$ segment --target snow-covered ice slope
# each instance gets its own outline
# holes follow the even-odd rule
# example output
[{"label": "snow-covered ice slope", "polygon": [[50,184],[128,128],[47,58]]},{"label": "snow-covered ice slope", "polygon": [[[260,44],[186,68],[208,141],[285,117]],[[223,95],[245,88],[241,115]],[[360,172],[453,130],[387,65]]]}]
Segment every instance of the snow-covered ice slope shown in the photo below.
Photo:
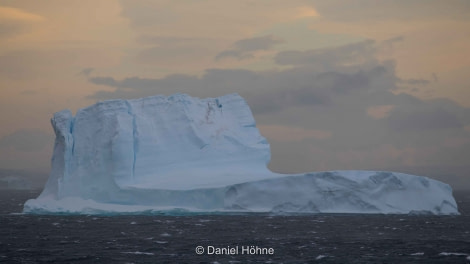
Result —
[{"label": "snow-covered ice slope", "polygon": [[251,111],[243,98],[235,93],[217,98],[200,99],[181,94],[169,96],[155,96],[132,100],[114,100],[101,102],[78,111],[74,118],[69,109],[56,113],[51,120],[56,136],[50,177],[40,197],[25,202],[24,213],[122,213],[190,211],[297,212],[340,213],[412,213],[459,214],[449,185],[423,177],[390,172],[356,171],[342,171],[311,173],[299,175],[283,175],[270,172],[266,167],[270,157],[269,145],[257,129]]}]

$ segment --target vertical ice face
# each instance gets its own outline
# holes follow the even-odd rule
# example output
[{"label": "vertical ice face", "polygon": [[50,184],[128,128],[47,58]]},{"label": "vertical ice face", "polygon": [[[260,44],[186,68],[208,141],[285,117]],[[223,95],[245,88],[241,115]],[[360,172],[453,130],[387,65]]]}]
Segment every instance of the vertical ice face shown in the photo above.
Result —
[{"label": "vertical ice face", "polygon": [[200,99],[181,94],[170,96],[156,96],[130,100],[113,100],[101,102],[78,111],[74,118],[69,109],[56,113],[52,119],[52,125],[56,134],[56,139],[53,157],[51,176],[43,195],[53,194],[60,198],[64,196],[75,196],[103,201],[112,201],[116,199],[120,188],[135,187],[182,189],[217,186],[265,178],[267,173],[266,166],[270,158],[269,144],[258,132],[251,112],[244,99],[235,93],[217,98]]},{"label": "vertical ice face", "polygon": [[70,161],[71,157],[71,153],[73,146],[73,138],[71,134],[71,130],[73,126],[73,117],[70,110],[64,110],[54,114],[53,118],[51,120],[51,124],[54,130],[56,136],[51,164],[52,165],[50,176],[40,197],[52,197],[56,199],[59,198],[59,189],[67,173],[67,165]]},{"label": "vertical ice face", "polygon": [[[128,101],[130,112],[132,117],[134,158],[135,162],[133,176],[134,182],[156,175],[175,175],[179,171],[186,173],[200,171],[206,174],[216,170],[220,173],[229,170],[227,165],[250,169],[264,168],[269,160],[270,151],[267,142],[259,133],[255,126],[255,122],[245,101],[239,95],[229,95],[214,99],[199,99],[180,94],[167,97],[151,97]],[[196,181],[196,177],[191,181]]]}]

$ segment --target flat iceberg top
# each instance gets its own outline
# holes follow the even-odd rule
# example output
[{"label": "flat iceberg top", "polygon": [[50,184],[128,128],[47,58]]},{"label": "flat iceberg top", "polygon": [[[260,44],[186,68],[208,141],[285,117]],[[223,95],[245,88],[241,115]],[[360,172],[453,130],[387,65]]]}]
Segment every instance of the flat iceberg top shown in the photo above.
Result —
[{"label": "flat iceberg top", "polygon": [[154,96],[131,100],[109,100],[78,110],[74,117],[68,109],[57,113],[50,119],[56,135],[50,177],[41,195],[36,199],[27,201],[23,212],[36,213],[73,213],[138,212],[181,208],[192,211],[296,212],[359,213],[395,213],[428,212],[435,214],[453,214],[458,212],[451,188],[446,184],[423,177],[390,172],[346,171],[323,172],[291,175],[283,175],[271,172],[265,167],[270,159],[270,148],[265,138],[260,135],[250,109],[244,99],[235,93],[216,98],[198,99],[182,93],[170,96]]}]

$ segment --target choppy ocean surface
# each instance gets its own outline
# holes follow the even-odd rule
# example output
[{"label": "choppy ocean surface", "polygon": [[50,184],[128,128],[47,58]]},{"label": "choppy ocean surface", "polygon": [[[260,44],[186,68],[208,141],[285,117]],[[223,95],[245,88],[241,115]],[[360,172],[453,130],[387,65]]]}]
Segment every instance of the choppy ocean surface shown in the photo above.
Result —
[{"label": "choppy ocean surface", "polygon": [[38,191],[2,191],[0,193],[0,262],[9,263],[470,263],[470,192],[454,192],[461,216],[366,215],[303,215],[289,216],[262,214],[238,215],[147,216],[99,216],[25,215],[19,214],[25,201],[38,195]]}]

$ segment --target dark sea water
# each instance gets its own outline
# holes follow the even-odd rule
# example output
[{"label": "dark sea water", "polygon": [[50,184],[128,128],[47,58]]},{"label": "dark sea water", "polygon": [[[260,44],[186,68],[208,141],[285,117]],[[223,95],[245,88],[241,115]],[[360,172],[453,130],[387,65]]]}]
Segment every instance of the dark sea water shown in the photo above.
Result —
[{"label": "dark sea water", "polygon": [[[286,216],[264,214],[240,215],[147,216],[76,216],[54,215],[30,215],[14,214],[21,212],[24,201],[37,196],[39,192],[25,191],[0,191],[0,262],[9,263],[470,263],[470,192],[454,192],[461,216],[363,215],[308,215]],[[198,245],[205,251],[199,255],[195,252]],[[255,255],[241,248],[256,250]]]}]

